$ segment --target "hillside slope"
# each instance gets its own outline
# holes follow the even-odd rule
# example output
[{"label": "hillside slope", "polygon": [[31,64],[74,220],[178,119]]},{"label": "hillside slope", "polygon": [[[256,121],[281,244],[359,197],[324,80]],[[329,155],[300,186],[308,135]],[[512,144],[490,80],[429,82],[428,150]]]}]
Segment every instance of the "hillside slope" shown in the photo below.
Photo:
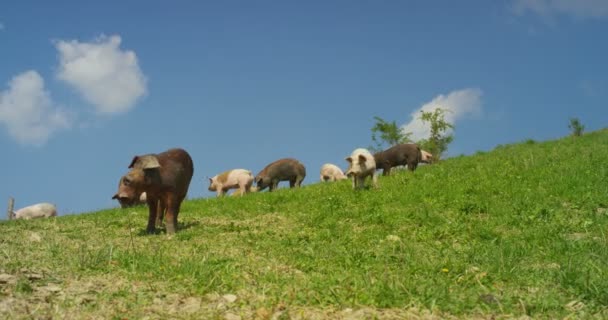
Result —
[{"label": "hillside slope", "polygon": [[[352,191],[349,180],[331,184],[312,184],[297,190],[281,189],[273,193],[252,194],[242,198],[194,199],[183,203],[179,230],[175,236],[144,235],[148,208],[114,209],[46,220],[10,221],[0,224],[0,316],[12,318],[48,317],[65,318],[168,318],[271,319],[346,318],[350,319],[419,317],[424,318],[478,318],[530,316],[536,318],[608,318],[608,130],[602,130],[574,138],[500,146],[490,152],[448,159],[439,164],[419,167],[415,173],[400,171],[389,177],[379,177],[380,189]],[[309,180],[316,180],[316,168],[309,168]]]}]

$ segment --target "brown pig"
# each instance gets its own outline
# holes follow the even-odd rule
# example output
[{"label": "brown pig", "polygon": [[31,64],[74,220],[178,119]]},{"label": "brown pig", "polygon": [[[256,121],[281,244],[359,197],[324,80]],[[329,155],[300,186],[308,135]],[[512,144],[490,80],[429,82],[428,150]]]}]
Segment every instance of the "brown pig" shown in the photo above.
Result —
[{"label": "brown pig", "polygon": [[268,165],[256,175],[255,180],[259,191],[261,191],[268,187],[270,192],[277,188],[280,181],[290,181],[290,188],[299,187],[306,175],[306,170],[304,165],[297,160],[292,158],[284,158],[271,163]]},{"label": "brown pig", "polygon": [[374,158],[376,162],[377,169],[383,169],[383,176],[388,176],[392,167],[403,165],[406,165],[410,171],[414,171],[421,160],[421,151],[417,144],[398,144],[386,150],[374,154]]},{"label": "brown pig", "polygon": [[241,196],[249,192],[253,181],[253,176],[251,171],[243,169],[234,169],[232,170],[226,171],[209,179],[210,183],[208,190],[211,191],[217,191],[217,197],[224,195],[228,190],[238,188]]},{"label": "brown pig", "polygon": [[151,154],[135,156],[129,166],[131,170],[121,179],[118,191],[112,198],[131,201],[142,193],[146,192],[149,211],[147,233],[155,233],[155,225],[165,210],[166,224],[166,230],[168,234],[174,234],[178,224],[178,216],[181,204],[186,196],[193,173],[193,163],[191,157],[185,150],[177,148],[157,154]]},{"label": "brown pig", "polygon": [[352,185],[353,189],[360,189],[364,187],[365,178],[371,175],[373,187],[377,187],[376,164],[374,158],[370,152],[366,149],[362,148],[358,148],[353,151],[351,155],[345,159],[349,164],[346,175],[352,179]]}]

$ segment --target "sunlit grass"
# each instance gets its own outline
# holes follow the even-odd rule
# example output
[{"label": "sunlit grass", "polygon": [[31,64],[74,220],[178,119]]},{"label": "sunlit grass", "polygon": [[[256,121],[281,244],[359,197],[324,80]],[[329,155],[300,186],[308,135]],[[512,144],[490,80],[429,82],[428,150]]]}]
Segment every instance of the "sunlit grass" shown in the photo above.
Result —
[{"label": "sunlit grass", "polygon": [[[279,313],[304,318],[315,314],[339,318],[341,312],[371,307],[377,317],[433,314],[442,317],[502,317],[565,318],[608,317],[608,210],[608,131],[599,131],[575,138],[501,146],[492,151],[449,159],[433,166],[422,166],[414,173],[398,171],[393,176],[380,178],[380,189],[353,191],[349,181],[309,185],[297,190],[281,189],[272,193],[251,194],[242,198],[194,199],[183,203],[178,234],[145,236],[147,208],[141,207],[126,210],[114,209],[48,220],[12,221],[0,224],[0,272],[15,277],[0,284],[0,298],[15,297],[38,306],[37,315],[117,318],[165,317],[176,312],[187,318],[218,317],[231,313],[247,318],[268,318]],[[14,301],[10,310],[0,308],[0,313],[27,318],[32,309]],[[238,296],[236,302],[221,300],[226,293]],[[44,292],[50,283],[60,288]],[[40,275],[31,280],[31,272]]]}]

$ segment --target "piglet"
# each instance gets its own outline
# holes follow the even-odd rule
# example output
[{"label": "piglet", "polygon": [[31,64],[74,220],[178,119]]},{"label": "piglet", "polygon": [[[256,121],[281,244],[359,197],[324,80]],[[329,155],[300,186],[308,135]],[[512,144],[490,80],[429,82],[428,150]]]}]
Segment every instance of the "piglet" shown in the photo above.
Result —
[{"label": "piglet", "polygon": [[27,220],[37,218],[46,218],[53,217],[57,215],[57,210],[55,205],[50,203],[40,203],[28,206],[12,212],[13,219],[25,219]]},{"label": "piglet", "polygon": [[251,171],[243,169],[235,169],[226,171],[213,177],[209,179],[210,184],[208,190],[211,191],[216,191],[218,197],[224,195],[228,190],[233,189],[238,189],[241,196],[249,192],[254,178]]},{"label": "piglet", "polygon": [[326,163],[321,167],[320,174],[320,180],[325,182],[330,181],[336,181],[340,180],[347,179],[346,175],[343,172],[339,167],[335,165],[330,163]]}]

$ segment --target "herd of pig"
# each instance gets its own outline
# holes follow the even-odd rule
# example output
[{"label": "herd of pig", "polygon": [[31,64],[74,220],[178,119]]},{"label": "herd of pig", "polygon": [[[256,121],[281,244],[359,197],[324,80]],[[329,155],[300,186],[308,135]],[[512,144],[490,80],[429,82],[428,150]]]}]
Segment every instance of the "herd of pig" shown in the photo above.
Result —
[{"label": "herd of pig", "polygon": [[[135,156],[128,167],[130,171],[120,178],[118,191],[112,198],[117,200],[123,208],[146,203],[149,210],[147,232],[154,233],[164,219],[167,234],[172,234],[176,231],[181,203],[185,199],[193,174],[193,162],[190,156],[185,150],[177,148],[160,153]],[[382,169],[384,175],[389,175],[392,167],[405,166],[411,171],[415,171],[419,163],[431,163],[433,155],[421,149],[415,144],[399,144],[386,150],[373,154],[363,148],[356,149],[345,159],[348,163],[346,174],[336,165],[328,163],[322,166],[320,172],[320,180],[326,182],[351,178],[353,189],[364,188],[366,178],[371,177],[373,188],[378,186],[376,171]],[[209,178],[209,190],[216,192],[218,196],[222,196],[232,189],[236,189],[232,194],[242,196],[250,192],[261,191],[267,188],[271,191],[276,190],[280,181],[289,181],[291,189],[300,186],[306,175],[306,167],[294,158],[284,158],[270,163],[254,177],[251,171],[243,169],[233,169]],[[41,203],[12,212],[13,217],[17,219],[26,219],[56,216],[57,211],[54,205],[49,203]]]}]

